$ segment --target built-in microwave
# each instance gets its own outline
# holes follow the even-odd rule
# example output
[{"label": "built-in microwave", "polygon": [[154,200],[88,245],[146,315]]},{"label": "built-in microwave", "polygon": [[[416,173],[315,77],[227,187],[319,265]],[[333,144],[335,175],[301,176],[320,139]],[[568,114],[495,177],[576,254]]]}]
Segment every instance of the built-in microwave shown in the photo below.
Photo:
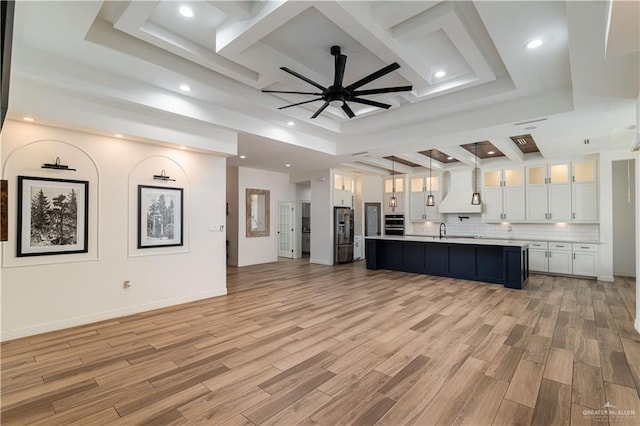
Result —
[{"label": "built-in microwave", "polygon": [[385,235],[404,235],[405,228],[404,223],[404,215],[394,214],[389,215],[385,215],[385,220],[384,227]]}]

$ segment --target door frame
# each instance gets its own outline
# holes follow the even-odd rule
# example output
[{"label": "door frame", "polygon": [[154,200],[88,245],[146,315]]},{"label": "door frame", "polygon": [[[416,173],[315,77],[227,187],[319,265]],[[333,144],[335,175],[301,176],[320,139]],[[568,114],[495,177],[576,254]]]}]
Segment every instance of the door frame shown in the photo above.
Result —
[{"label": "door frame", "polygon": [[382,207],[382,203],[378,202],[364,202],[364,231],[365,237],[371,236],[367,234],[368,212],[368,207],[370,206],[377,207],[378,214],[377,217],[377,223],[378,233],[376,236],[381,236],[381,223]]},{"label": "door frame", "polygon": [[[276,228],[277,235],[276,242],[276,251],[277,257],[294,258],[296,245],[295,231],[296,227],[296,203],[292,201],[278,201],[277,219]],[[280,220],[281,216],[280,212],[283,205],[287,205],[290,206],[290,211],[289,222],[291,227],[291,231],[289,234],[289,244],[291,249],[289,255],[289,256],[281,256],[280,245],[282,235],[280,232],[280,228],[281,224]]]}]

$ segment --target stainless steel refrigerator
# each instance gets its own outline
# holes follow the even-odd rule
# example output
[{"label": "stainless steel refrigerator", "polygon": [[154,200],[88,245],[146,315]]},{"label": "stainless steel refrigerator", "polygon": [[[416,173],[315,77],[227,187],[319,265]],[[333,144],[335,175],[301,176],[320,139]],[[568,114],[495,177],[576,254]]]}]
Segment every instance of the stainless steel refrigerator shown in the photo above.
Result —
[{"label": "stainless steel refrigerator", "polygon": [[341,207],[334,207],[334,264],[352,262],[353,258],[354,227],[353,216],[353,211],[351,208]]}]

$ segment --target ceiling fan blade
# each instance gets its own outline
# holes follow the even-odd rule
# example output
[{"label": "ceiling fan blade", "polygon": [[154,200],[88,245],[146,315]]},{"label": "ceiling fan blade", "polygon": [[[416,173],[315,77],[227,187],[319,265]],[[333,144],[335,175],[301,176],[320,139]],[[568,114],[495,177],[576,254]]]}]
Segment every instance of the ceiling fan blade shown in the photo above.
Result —
[{"label": "ceiling fan blade", "polygon": [[355,117],[355,115],[351,108],[345,103],[343,103],[341,108],[342,108],[349,118],[351,118]]},{"label": "ceiling fan blade", "polygon": [[321,98],[317,98],[310,100],[292,104],[285,106],[277,108],[279,109],[283,109],[287,108],[304,104],[313,102],[324,99],[320,97]]},{"label": "ceiling fan blade", "polygon": [[334,83],[334,87],[340,87],[342,86],[345,69],[346,62],[347,58],[346,55],[339,55],[335,56],[335,64]]},{"label": "ceiling fan blade", "polygon": [[352,96],[370,95],[374,94],[389,93],[395,92],[410,91],[412,90],[412,86],[399,86],[397,87],[391,87],[374,89],[357,91],[352,92]]},{"label": "ceiling fan blade", "polygon": [[351,98],[349,101],[377,107],[379,108],[388,109],[392,106],[391,105],[370,100],[366,99],[356,98]]},{"label": "ceiling fan blade", "polygon": [[375,72],[374,72],[358,81],[346,87],[346,91],[351,91],[383,76],[401,67],[398,63],[395,62],[391,64]]},{"label": "ceiling fan blade", "polygon": [[308,78],[286,67],[281,67],[280,69],[304,81],[318,88],[323,91],[326,91],[327,89],[319,84]]},{"label": "ceiling fan blade", "polygon": [[262,90],[262,92],[267,93],[276,93],[291,94],[295,94],[312,95],[321,96],[322,94],[323,93],[306,92],[290,91],[286,91],[266,90]]},{"label": "ceiling fan blade", "polygon": [[330,103],[329,102],[325,102],[311,117],[311,119],[313,119],[317,117],[322,111],[328,107]]}]

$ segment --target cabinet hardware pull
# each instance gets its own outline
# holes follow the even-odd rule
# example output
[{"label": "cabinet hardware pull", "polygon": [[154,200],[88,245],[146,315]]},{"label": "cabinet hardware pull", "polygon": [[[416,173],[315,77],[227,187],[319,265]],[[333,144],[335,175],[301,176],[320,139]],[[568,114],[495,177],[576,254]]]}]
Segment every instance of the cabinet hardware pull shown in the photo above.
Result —
[{"label": "cabinet hardware pull", "polygon": [[589,249],[589,247],[586,247],[582,246],[579,248],[585,249]]},{"label": "cabinet hardware pull", "polygon": [[556,245],[556,247],[560,248],[564,248],[566,246],[562,245]]},{"label": "cabinet hardware pull", "polygon": [[575,213],[576,212],[572,213],[572,219],[575,219]]},{"label": "cabinet hardware pull", "polygon": [[576,257],[576,255],[574,252],[573,254],[573,258],[575,261]]}]

